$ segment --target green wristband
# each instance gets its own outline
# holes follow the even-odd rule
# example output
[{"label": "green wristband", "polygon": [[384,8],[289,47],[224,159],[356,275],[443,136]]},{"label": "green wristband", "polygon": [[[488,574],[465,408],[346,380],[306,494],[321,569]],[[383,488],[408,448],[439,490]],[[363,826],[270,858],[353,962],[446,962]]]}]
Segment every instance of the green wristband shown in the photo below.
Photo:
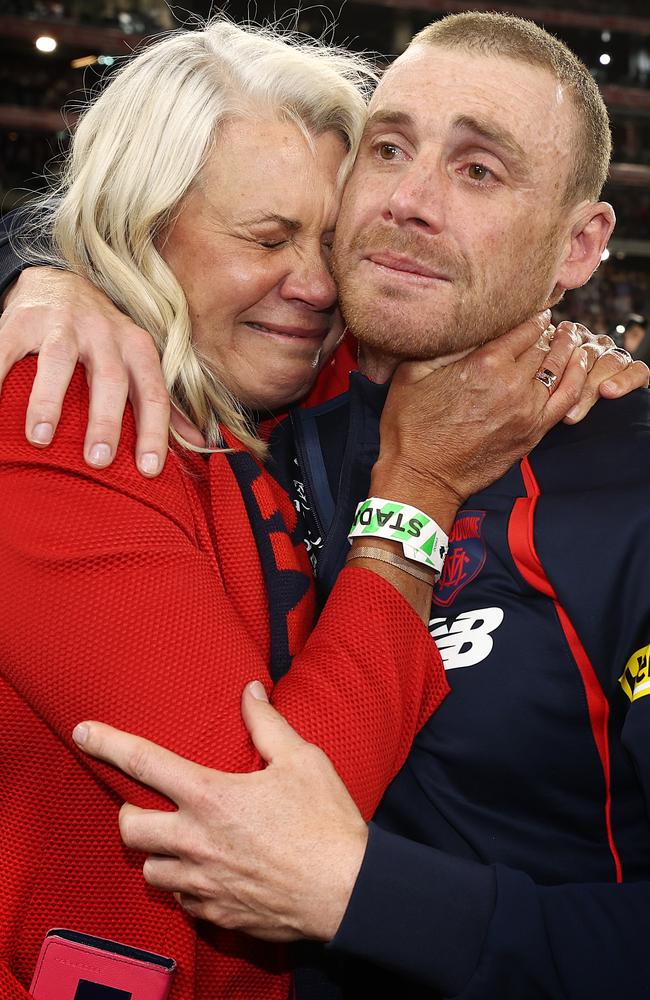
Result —
[{"label": "green wristband", "polygon": [[401,543],[404,554],[406,558],[430,567],[440,576],[448,547],[448,536],[432,518],[412,506],[379,498],[370,498],[363,501],[358,505],[352,527],[349,533],[349,539],[364,537],[379,537]]}]

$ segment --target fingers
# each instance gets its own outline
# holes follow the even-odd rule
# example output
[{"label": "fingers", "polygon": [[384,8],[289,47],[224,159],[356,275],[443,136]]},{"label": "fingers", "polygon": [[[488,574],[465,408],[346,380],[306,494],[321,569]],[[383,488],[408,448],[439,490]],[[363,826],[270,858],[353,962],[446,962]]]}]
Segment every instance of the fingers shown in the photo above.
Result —
[{"label": "fingers", "polygon": [[554,392],[550,396],[544,411],[544,421],[547,430],[556,425],[577,402],[584,387],[587,376],[587,359],[582,347],[575,347]]},{"label": "fingers", "polygon": [[197,427],[172,403],[171,406],[171,424],[179,435],[188,442],[198,447],[205,447],[206,443],[205,439]]},{"label": "fingers", "polygon": [[89,465],[100,468],[111,464],[117,451],[126,401],[129,396],[133,406],[137,429],[136,464],[144,475],[153,476],[162,471],[167,454],[170,411],[168,397],[156,348],[151,336],[126,317],[104,294],[85,279],[67,272],[44,268],[28,268],[6,296],[5,310],[0,319],[0,382],[14,363],[30,352],[39,353],[38,371],[26,415],[26,436],[34,444],[44,447],[52,440],[61,415],[63,400],[77,360],[85,367],[90,390],[89,418],[84,446],[84,458]]},{"label": "fingers", "polygon": [[126,802],[120,809],[119,818],[120,835],[126,846],[133,849],[158,856],[175,857],[180,854],[179,845],[182,835],[179,829],[179,813],[142,809]]},{"label": "fingers", "polygon": [[136,464],[142,474],[151,477],[158,475],[163,469],[167,453],[170,412],[169,398],[164,382],[157,352],[152,339],[145,331],[122,318],[120,327],[113,324],[101,329],[101,336],[94,337],[87,350],[79,354],[89,373],[90,397],[89,417],[84,448],[85,459],[88,464],[97,467],[105,467],[112,462],[118,447],[127,399],[132,403],[136,425]]},{"label": "fingers", "polygon": [[147,740],[96,721],[86,721],[75,727],[72,738],[80,749],[92,756],[116,767],[132,778],[158,791],[180,805],[186,798],[186,790],[199,780],[207,769]]},{"label": "fingers", "polygon": [[128,380],[123,367],[111,351],[89,369],[89,387],[90,393],[89,414],[84,446],[84,458],[87,464],[99,468],[106,467],[112,462],[118,447],[123,416],[128,396]]},{"label": "fingers", "polygon": [[143,866],[143,875],[147,883],[162,890],[170,892],[188,892],[195,887],[190,885],[190,880],[188,876],[188,869],[184,862],[175,857],[154,855],[146,859]]},{"label": "fingers", "polygon": [[647,388],[650,375],[650,369],[643,361],[634,361],[626,364],[627,359],[618,352],[605,353],[602,360],[609,363],[611,356],[615,357],[616,371],[599,384],[600,395],[607,398],[614,398],[628,393],[638,388]]},{"label": "fingers", "polygon": [[0,389],[6,376],[15,363],[27,355],[31,349],[25,338],[23,325],[20,321],[20,317],[16,316],[15,312],[7,309],[0,316]]},{"label": "fingers", "polygon": [[535,388],[536,392],[549,391],[539,380],[535,379],[535,373],[539,370],[550,372],[556,379],[555,387],[559,383],[576,348],[580,343],[580,339],[573,329],[573,324],[561,324],[555,332],[548,350],[542,350],[535,344],[522,354],[518,361],[518,367],[523,371],[529,371],[539,389]]},{"label": "fingers", "polygon": [[75,368],[77,358],[76,353],[65,340],[54,337],[44,339],[37,361],[37,372],[30,395],[25,422],[25,433],[28,440],[36,446],[44,447],[51,442],[59,422],[64,398]]},{"label": "fingers", "polygon": [[256,748],[267,763],[272,763],[293,750],[309,746],[275,709],[268,702],[263,686],[259,681],[254,681],[245,687],[242,698],[242,717]]},{"label": "fingers", "polygon": [[134,327],[130,334],[127,352],[123,352],[129,381],[129,396],[134,412],[137,436],[136,445],[136,464],[142,475],[153,477],[162,471],[167,456],[171,410],[170,398],[164,380],[158,354],[153,339],[146,331]]},{"label": "fingers", "polygon": [[606,351],[602,354],[590,372],[581,396],[575,406],[570,409],[565,418],[565,422],[572,424],[582,420],[601,396],[608,398],[616,398],[636,389],[647,386],[650,372],[643,362],[631,362],[630,354],[620,349],[614,348]]},{"label": "fingers", "polygon": [[486,346],[490,348],[505,352],[512,358],[518,358],[536,344],[550,323],[551,317],[551,310],[547,310],[530,318]]}]

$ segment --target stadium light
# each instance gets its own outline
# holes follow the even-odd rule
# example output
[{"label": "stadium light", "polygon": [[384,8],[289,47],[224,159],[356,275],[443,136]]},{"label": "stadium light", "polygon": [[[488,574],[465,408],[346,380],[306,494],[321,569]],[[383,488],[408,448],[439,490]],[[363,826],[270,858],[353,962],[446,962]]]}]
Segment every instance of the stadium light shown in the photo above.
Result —
[{"label": "stadium light", "polygon": [[35,42],[35,46],[40,52],[47,53],[53,52],[57,47],[57,40],[50,36],[39,36]]}]

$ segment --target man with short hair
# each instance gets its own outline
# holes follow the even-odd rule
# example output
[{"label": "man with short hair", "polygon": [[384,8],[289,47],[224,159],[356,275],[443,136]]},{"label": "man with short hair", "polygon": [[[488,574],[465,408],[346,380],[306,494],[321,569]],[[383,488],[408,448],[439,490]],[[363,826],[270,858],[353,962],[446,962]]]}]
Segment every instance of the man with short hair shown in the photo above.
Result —
[{"label": "man with short hair", "polygon": [[[446,662],[452,693],[416,739],[408,762],[389,790],[369,832],[325,757],[301,741],[252,686],[242,703],[252,737],[270,766],[257,775],[219,775],[123,733],[93,723],[77,734],[80,744],[176,799],[180,810],[170,814],[123,808],[121,833],[128,844],[151,853],[144,869],[148,882],[178,892],[190,913],[273,940],[309,937],[328,942],[341,995],[484,1000],[636,998],[648,992],[650,956],[638,933],[650,911],[650,705],[647,672],[650,620],[647,567],[650,556],[650,401],[641,391],[605,411],[597,406],[579,428],[556,427],[521,464],[463,506],[452,531],[445,568],[434,594],[431,629]],[[348,531],[357,501],[364,500],[377,444],[385,381],[401,357],[427,357],[475,347],[477,329],[490,339],[589,279],[615,223],[611,207],[597,200],[607,172],[610,146],[606,112],[589,73],[564,46],[535,26],[505,15],[461,13],[426,28],[387,72],[371,102],[370,117],[340,215],[334,259],[346,320],[362,341],[361,376],[353,376],[348,398],[296,414],[299,465],[324,492],[302,504],[305,518],[315,503],[326,537],[318,555],[318,580],[325,591],[346,557]],[[381,436],[391,444],[392,422],[384,417]],[[343,456],[341,433],[352,442]]]}]

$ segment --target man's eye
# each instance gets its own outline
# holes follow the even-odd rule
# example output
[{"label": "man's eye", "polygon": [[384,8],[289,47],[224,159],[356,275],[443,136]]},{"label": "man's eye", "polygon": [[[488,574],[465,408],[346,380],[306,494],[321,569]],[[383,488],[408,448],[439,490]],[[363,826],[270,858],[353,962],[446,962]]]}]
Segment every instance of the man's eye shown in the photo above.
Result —
[{"label": "man's eye", "polygon": [[276,249],[281,247],[285,245],[287,241],[285,240],[259,240],[257,244],[266,249]]},{"label": "man's eye", "polygon": [[490,170],[482,164],[478,163],[473,163],[469,165],[468,174],[471,180],[478,181],[482,181],[492,174]]},{"label": "man's eye", "polygon": [[401,151],[399,147],[391,143],[382,143],[377,147],[380,158],[389,161],[395,159]]}]

